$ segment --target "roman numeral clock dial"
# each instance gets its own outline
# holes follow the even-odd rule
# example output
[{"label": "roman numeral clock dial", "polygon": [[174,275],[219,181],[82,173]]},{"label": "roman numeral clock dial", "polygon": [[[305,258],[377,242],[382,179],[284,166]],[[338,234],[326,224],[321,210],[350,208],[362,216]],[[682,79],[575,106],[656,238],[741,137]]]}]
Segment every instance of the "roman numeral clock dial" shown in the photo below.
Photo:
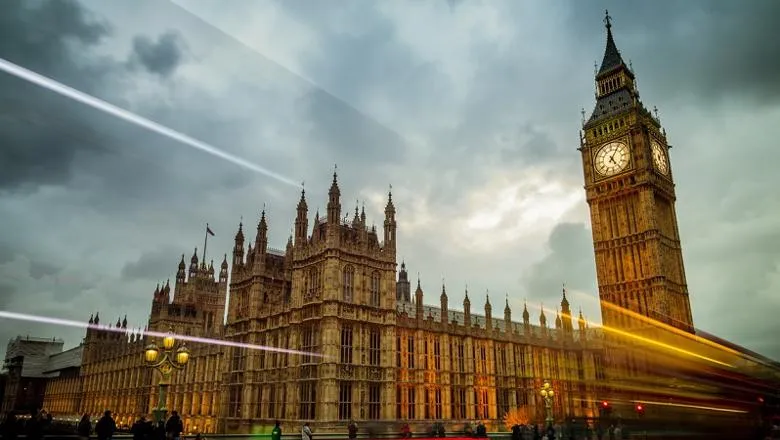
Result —
[{"label": "roman numeral clock dial", "polygon": [[658,142],[652,139],[651,144],[651,149],[653,162],[656,168],[660,173],[664,175],[668,175],[669,170],[667,158],[664,150]]},{"label": "roman numeral clock dial", "polygon": [[606,144],[599,149],[595,156],[595,161],[594,166],[596,171],[603,176],[612,176],[624,170],[628,167],[630,160],[629,150],[626,143],[614,141]]}]

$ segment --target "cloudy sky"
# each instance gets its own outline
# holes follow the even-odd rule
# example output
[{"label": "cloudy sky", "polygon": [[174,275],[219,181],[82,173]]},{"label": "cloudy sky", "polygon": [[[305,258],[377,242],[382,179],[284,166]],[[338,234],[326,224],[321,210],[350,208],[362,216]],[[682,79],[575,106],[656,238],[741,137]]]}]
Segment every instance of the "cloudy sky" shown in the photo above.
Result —
[{"label": "cloudy sky", "polygon": [[[780,45],[775,37],[780,8],[777,1],[639,2],[579,1],[541,2],[448,0],[366,2],[260,1],[150,0],[129,2],[5,0],[0,18],[0,57],[224,149],[296,182],[305,181],[310,209],[324,208],[332,165],[337,162],[345,210],[364,202],[370,220],[380,225],[388,184],[392,184],[399,222],[399,254],[413,273],[420,272],[428,303],[437,301],[441,278],[445,276],[451,303],[461,303],[466,282],[479,310],[487,290],[495,305],[508,295],[517,317],[525,297],[532,304],[556,304],[564,282],[590,319],[599,321],[592,247],[577,147],[582,107],[590,112],[594,103],[593,66],[604,51],[603,9],[610,8],[618,47],[635,68],[642,97],[648,107],[657,106],[671,143],[684,255],[696,326],[779,359],[780,303],[780,193],[780,149]],[[180,256],[201,246],[206,221],[217,234],[209,243],[209,258],[220,259],[229,250],[241,216],[250,230],[266,204],[273,246],[282,248],[289,236],[299,191],[293,185],[231,164],[0,72],[0,309],[82,320],[99,310],[104,321],[124,315],[137,327],[145,322],[155,284],[173,276]],[[82,331],[2,320],[0,341],[18,334],[65,337],[69,346],[77,344]]]}]

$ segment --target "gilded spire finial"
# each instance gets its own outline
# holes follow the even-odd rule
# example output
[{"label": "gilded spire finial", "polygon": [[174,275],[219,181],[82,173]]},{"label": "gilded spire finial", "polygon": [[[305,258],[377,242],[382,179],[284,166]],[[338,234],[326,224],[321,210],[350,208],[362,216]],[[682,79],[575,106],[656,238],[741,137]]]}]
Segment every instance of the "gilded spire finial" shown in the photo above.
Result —
[{"label": "gilded spire finial", "polygon": [[608,30],[609,29],[611,28],[611,23],[612,17],[609,15],[608,10],[605,10],[605,16],[604,20],[605,26]]}]

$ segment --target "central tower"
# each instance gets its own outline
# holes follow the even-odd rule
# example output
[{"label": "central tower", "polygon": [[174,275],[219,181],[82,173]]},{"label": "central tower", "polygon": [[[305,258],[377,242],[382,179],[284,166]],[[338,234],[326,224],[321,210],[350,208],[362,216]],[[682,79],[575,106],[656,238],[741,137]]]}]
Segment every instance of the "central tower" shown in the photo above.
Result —
[{"label": "central tower", "polygon": [[596,105],[589,119],[584,122],[580,148],[584,173],[586,197],[590,210],[597,276],[604,325],[619,328],[633,327],[633,322],[619,307],[688,331],[693,331],[692,317],[685,275],[675,208],[675,189],[666,134],[657,116],[650,113],[640,101],[633,71],[626,65],[614,42],[609,14],[605,19],[607,39],[603,61],[596,75]]}]

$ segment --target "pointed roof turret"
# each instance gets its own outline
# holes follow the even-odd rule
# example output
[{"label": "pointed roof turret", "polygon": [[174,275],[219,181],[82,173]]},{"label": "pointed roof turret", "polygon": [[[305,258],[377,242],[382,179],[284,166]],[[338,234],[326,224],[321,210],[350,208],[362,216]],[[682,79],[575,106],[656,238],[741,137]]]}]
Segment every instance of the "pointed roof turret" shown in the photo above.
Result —
[{"label": "pointed roof turret", "polygon": [[178,266],[178,269],[181,271],[185,270],[186,266],[185,261],[185,254],[182,254],[180,262]]},{"label": "pointed roof turret", "polygon": [[265,203],[261,212],[261,217],[258,224],[258,231],[263,231],[263,232],[267,231],[268,228],[266,219],[266,215]]},{"label": "pointed roof turret", "polygon": [[238,243],[243,243],[245,236],[244,238],[243,227],[243,223],[244,222],[240,221],[238,230],[235,236],[235,242]]},{"label": "pointed roof turret", "polygon": [[511,312],[511,309],[509,305],[508,298],[508,292],[506,295],[505,306],[505,310],[504,308],[505,313]]},{"label": "pointed roof turret", "polygon": [[611,29],[612,26],[611,21],[612,19],[607,10],[605,13],[604,23],[607,30],[607,40],[603,59],[599,70],[596,76],[600,76],[609,72],[618,67],[622,66],[627,67],[619,51],[616,46]]},{"label": "pointed roof turret", "polygon": [[198,261],[197,251],[197,247],[195,247],[194,250],[194,252],[191,258],[191,264],[196,265],[197,265]]},{"label": "pointed roof turret", "polygon": [[388,195],[388,200],[385,209],[385,213],[387,217],[391,217],[390,216],[395,214],[395,209],[392,198],[392,185],[389,186]]},{"label": "pointed roof turret", "polygon": [[90,325],[93,324],[94,324],[94,316],[95,315],[91,314],[88,322]]},{"label": "pointed roof turret", "polygon": [[228,254],[224,254],[223,262],[221,264],[221,268],[222,270],[226,270],[228,268],[227,255]]},{"label": "pointed roof turret", "polygon": [[298,211],[306,211],[308,207],[307,204],[305,196],[305,189],[303,185],[302,183],[302,185],[301,196],[299,200],[299,202],[297,206]]},{"label": "pointed roof turret", "polygon": [[528,302],[524,301],[524,305],[523,314],[522,314],[524,322],[528,322],[530,319],[530,314],[527,308],[527,303]]},{"label": "pointed roof turret", "polygon": [[542,302],[540,316],[539,320],[542,327],[546,327],[547,321],[546,316],[544,312],[544,307]]},{"label": "pointed roof turret", "polygon": [[127,317],[126,315],[125,315],[122,322],[122,328],[127,328],[127,322],[128,324]]},{"label": "pointed roof turret", "polygon": [[334,169],[331,186],[329,190],[329,195],[333,196],[334,195],[340,195],[340,190],[338,185],[337,166],[338,165],[334,165]]}]

